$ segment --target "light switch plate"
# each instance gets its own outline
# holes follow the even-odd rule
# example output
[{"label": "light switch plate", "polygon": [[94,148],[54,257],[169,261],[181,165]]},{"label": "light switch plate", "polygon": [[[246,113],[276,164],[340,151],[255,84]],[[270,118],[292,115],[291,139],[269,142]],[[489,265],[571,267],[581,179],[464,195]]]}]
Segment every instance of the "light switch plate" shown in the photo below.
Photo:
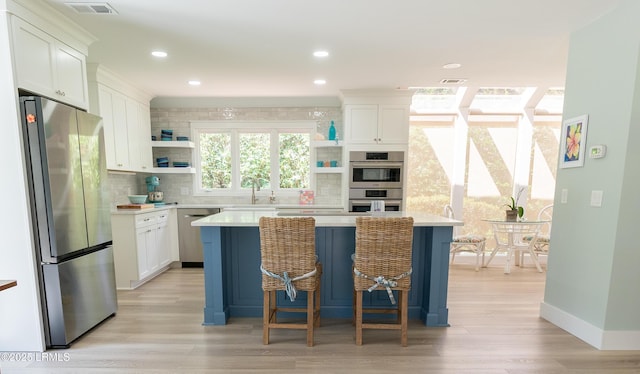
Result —
[{"label": "light switch plate", "polygon": [[568,199],[568,189],[562,189],[561,192],[561,202],[562,204],[566,204]]},{"label": "light switch plate", "polygon": [[603,195],[603,191],[601,190],[593,190],[591,193],[591,206],[596,207],[601,207],[602,203]]}]

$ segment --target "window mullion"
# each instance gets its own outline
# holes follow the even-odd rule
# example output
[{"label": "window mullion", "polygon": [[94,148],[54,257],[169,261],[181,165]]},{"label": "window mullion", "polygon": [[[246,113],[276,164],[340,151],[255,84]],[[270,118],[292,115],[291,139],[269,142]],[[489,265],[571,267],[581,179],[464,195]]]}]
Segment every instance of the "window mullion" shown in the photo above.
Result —
[{"label": "window mullion", "polygon": [[239,134],[237,130],[233,129],[231,132],[231,156],[232,154],[231,163],[232,187],[232,191],[236,193],[241,193],[241,182],[240,161],[239,138]]},{"label": "window mullion", "polygon": [[278,192],[280,189],[280,165],[279,150],[280,144],[279,133],[277,129],[272,129],[270,139],[271,137],[270,160],[270,170],[271,190]]}]

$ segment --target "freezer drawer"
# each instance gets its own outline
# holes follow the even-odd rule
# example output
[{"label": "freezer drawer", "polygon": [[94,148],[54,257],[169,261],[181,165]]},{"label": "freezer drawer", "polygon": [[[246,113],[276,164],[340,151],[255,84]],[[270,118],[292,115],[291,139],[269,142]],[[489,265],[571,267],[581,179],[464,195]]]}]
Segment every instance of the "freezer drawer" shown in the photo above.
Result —
[{"label": "freezer drawer", "polygon": [[116,313],[117,309],[113,253],[113,248],[109,247],[66,261],[56,264],[42,264],[47,310],[46,317],[48,321],[46,334],[47,346],[52,347],[68,347],[71,342],[110,316]]},{"label": "freezer drawer", "polygon": [[219,213],[221,209],[215,208],[180,208],[177,210],[178,216],[178,225],[179,245],[180,259],[183,267],[203,267],[203,250],[200,235],[200,228],[191,226],[191,222],[210,215]]}]

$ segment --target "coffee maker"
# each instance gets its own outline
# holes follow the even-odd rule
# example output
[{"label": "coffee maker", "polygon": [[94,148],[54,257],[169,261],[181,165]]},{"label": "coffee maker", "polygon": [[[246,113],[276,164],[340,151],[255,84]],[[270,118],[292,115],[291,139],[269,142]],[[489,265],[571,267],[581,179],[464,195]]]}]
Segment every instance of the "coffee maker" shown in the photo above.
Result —
[{"label": "coffee maker", "polygon": [[158,176],[150,176],[145,178],[146,186],[147,184],[148,201],[155,204],[159,205],[163,204],[163,192],[158,190],[158,186],[160,185]]}]

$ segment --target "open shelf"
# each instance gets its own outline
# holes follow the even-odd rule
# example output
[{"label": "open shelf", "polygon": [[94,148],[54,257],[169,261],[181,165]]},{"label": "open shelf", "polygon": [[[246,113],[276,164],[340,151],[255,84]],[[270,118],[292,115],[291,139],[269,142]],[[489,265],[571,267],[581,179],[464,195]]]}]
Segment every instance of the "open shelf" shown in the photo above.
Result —
[{"label": "open shelf", "polygon": [[191,167],[155,167],[151,169],[152,174],[153,173],[178,174],[195,174],[195,168]]},{"label": "open shelf", "polygon": [[345,169],[344,167],[317,167],[313,168],[313,170],[314,172],[319,174],[322,173],[342,173],[346,170]]},{"label": "open shelf", "polygon": [[344,141],[340,140],[337,142],[334,140],[325,140],[321,141],[314,141],[312,142],[312,146],[316,148],[337,147],[341,147],[343,146],[343,142]]},{"label": "open shelf", "polygon": [[195,146],[193,142],[191,141],[151,141],[152,147],[178,148],[194,148]]}]

